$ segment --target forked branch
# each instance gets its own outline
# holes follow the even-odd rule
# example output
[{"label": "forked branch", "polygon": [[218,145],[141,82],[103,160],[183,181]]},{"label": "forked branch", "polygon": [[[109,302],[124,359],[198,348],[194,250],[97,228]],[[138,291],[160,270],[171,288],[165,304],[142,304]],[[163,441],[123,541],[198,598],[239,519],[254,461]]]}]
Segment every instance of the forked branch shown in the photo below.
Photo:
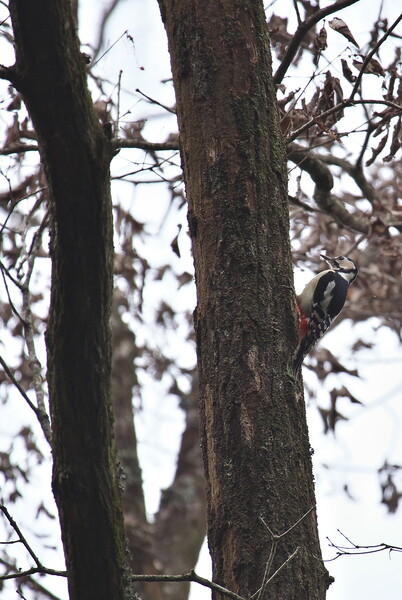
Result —
[{"label": "forked branch", "polygon": [[[15,540],[23,545],[36,565],[30,569],[23,571],[20,570],[15,573],[10,573],[0,576],[0,581],[2,580],[13,579],[30,576],[36,573],[60,576],[66,576],[66,572],[47,568],[43,566],[43,565],[28,542],[17,524],[4,505],[0,505],[0,510],[16,534],[19,539]],[[10,542],[2,542],[6,544]]]},{"label": "forked branch", "polygon": [[281,565],[277,568],[273,574],[269,576],[279,542],[282,540],[296,527],[315,509],[315,505],[314,505],[292,525],[287,530],[280,534],[275,534],[260,515],[260,519],[269,533],[272,541],[269,556],[266,563],[262,583],[260,587],[252,596],[252,600],[256,599],[259,600],[264,591],[271,581],[295,558],[301,547],[297,547]]},{"label": "forked branch", "polygon": [[349,556],[371,554],[385,551],[402,553],[402,547],[394,546],[389,544],[383,543],[372,545],[358,545],[353,542],[343,533],[338,528],[338,531],[342,537],[347,541],[347,545],[334,544],[327,536],[329,547],[336,549],[336,555],[331,559],[326,560],[325,562],[330,562],[335,560],[341,556]]}]

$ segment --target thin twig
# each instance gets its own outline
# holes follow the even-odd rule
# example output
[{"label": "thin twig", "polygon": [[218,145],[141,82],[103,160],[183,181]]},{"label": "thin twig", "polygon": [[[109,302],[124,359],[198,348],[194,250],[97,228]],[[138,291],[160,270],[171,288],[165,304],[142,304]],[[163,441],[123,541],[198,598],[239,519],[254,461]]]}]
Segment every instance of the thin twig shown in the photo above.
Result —
[{"label": "thin twig", "polygon": [[17,317],[20,321],[22,323],[23,323],[23,319],[19,312],[15,306],[11,297],[6,277],[7,269],[5,273],[5,269],[4,265],[3,265],[0,260],[0,268],[2,276],[3,281],[8,299],[9,304],[12,311]]},{"label": "thin twig", "polygon": [[293,3],[297,18],[298,25],[299,25],[303,22],[302,21],[298,5],[298,0],[293,0]]},{"label": "thin twig", "polygon": [[362,145],[358,156],[355,163],[355,169],[362,171],[362,167],[361,167],[364,155],[367,149],[370,138],[376,128],[372,120],[371,120],[367,106],[364,103],[363,108],[366,117],[367,129],[364,140]]},{"label": "thin twig", "polygon": [[[32,322],[32,314],[30,304],[30,295],[29,286],[33,271],[35,259],[39,249],[43,232],[47,224],[48,216],[48,211],[46,211],[41,223],[34,236],[28,254],[27,262],[28,268],[24,281],[20,281],[12,276],[0,260],[0,266],[8,297],[14,313],[18,316],[24,328],[24,335],[27,348],[29,365],[31,369],[33,377],[33,384],[36,396],[37,406],[35,406],[18,382],[7,365],[4,360],[0,357],[0,363],[9,378],[34,412],[38,420],[47,441],[51,446],[51,430],[49,417],[47,413],[44,399],[43,384],[43,380],[41,372],[42,368],[37,356],[35,346]],[[22,295],[22,317],[18,312],[12,303],[5,277],[6,275],[20,291]]]},{"label": "thin twig", "polygon": [[[110,48],[97,60],[96,60],[102,46],[104,42],[104,37],[107,23],[113,12],[120,0],[113,0],[104,10],[98,30],[98,39],[95,48],[92,67],[105,55],[105,54]],[[121,36],[117,41],[121,40]],[[127,33],[128,32],[124,32],[123,35]]]},{"label": "thin twig", "polygon": [[296,197],[291,195],[288,195],[289,202],[295,205],[300,207],[309,212],[319,213],[322,214],[327,214],[321,210],[315,207],[313,207],[302,201]]},{"label": "thin twig", "polygon": [[18,536],[19,540],[23,545],[26,549],[29,554],[34,561],[36,566],[36,568],[43,569],[43,565],[41,563],[39,559],[34,552],[19,528],[17,524],[10,514],[7,509],[4,505],[0,505],[0,510],[4,515],[11,526]]},{"label": "thin twig", "polygon": [[11,371],[4,359],[0,355],[0,363],[4,370],[6,374],[28,404],[29,406],[35,413],[38,418],[38,410],[14,376]]},{"label": "thin twig", "polygon": [[294,524],[289,527],[290,528],[278,536],[277,535],[277,539],[280,539],[286,536],[310,514],[316,507],[316,505],[314,505],[309,508],[306,513],[301,516]]},{"label": "thin twig", "polygon": [[[257,596],[257,600],[259,600],[261,596],[264,589],[265,589],[268,578],[276,552],[278,544],[274,537],[274,540],[271,546],[268,558],[265,567],[262,580],[262,584],[259,589],[252,596],[253,599],[256,594]],[[273,535],[266,524],[261,517],[261,519],[272,535]]]},{"label": "thin twig", "polygon": [[287,558],[271,576],[265,583],[263,589],[262,587],[262,591],[266,588],[271,581],[277,576],[282,569],[290,563],[292,559],[296,556],[300,549],[299,545],[294,552]]},{"label": "thin twig", "polygon": [[[109,46],[107,48],[97,59],[97,52],[95,55],[94,59],[90,64],[87,69],[88,71],[92,70],[95,65],[99,63],[99,62],[126,34],[127,36],[128,30],[126,30]],[[118,3],[119,0],[117,0]]]},{"label": "thin twig", "polygon": [[[4,371],[12,383],[17,389],[28,405],[35,414],[41,426],[47,441],[51,445],[51,431],[50,422],[43,399],[42,381],[40,371],[40,363],[37,374],[35,371],[33,379],[36,384],[35,389],[38,405],[34,404],[20,384],[14,376],[4,359],[0,355],[0,363]],[[30,315],[30,309],[28,303],[29,312],[29,316],[24,306],[24,318],[19,314],[12,301],[6,279],[6,275],[18,288],[24,297],[25,292],[23,284],[11,276],[7,268],[0,262],[0,268],[10,305],[14,314],[18,317],[24,328],[27,345],[30,340],[31,335],[29,334],[27,339],[27,331],[32,333],[32,344],[33,340],[32,326],[29,321]],[[30,364],[31,368],[36,367],[31,359]],[[24,301],[29,303],[29,297]],[[29,347],[32,345],[29,342]]]},{"label": "thin twig", "polygon": [[216,591],[234,600],[244,600],[244,598],[232,591],[227,589],[222,586],[202,577],[198,575],[192,570],[193,579],[191,580],[205,587],[207,587],[212,590]]},{"label": "thin twig", "polygon": [[349,246],[345,251],[344,254],[347,256],[357,248],[363,240],[364,241],[369,236],[370,232],[367,234],[362,234],[359,236],[357,238],[354,243]]},{"label": "thin twig", "polygon": [[[59,596],[56,595],[38,581],[31,575],[31,576],[28,575],[23,583],[31,589],[36,592],[40,592],[42,595],[51,600],[61,600]],[[18,567],[16,566],[16,562],[11,562],[0,558],[0,565],[1,565],[8,569],[8,571],[18,571]]]},{"label": "thin twig", "polygon": [[167,111],[171,113],[176,115],[176,111],[154,99],[144,93],[139,89],[137,88],[135,91],[148,100],[151,104],[155,104],[161,107]]},{"label": "thin twig", "polygon": [[18,571],[18,572],[0,576],[0,581],[23,578],[24,577],[29,577],[35,574],[43,574],[63,577],[67,577],[67,571],[62,571],[56,570],[45,567],[35,567],[22,571]]},{"label": "thin twig", "polygon": [[121,89],[121,81],[123,72],[120,68],[118,79],[117,94],[117,113],[115,129],[115,136],[119,135],[118,134],[119,129],[120,113],[120,109]]},{"label": "thin twig", "polygon": [[[28,266],[27,273],[22,286],[22,308],[24,328],[25,340],[28,352],[29,365],[32,372],[33,385],[36,395],[39,421],[46,439],[50,446],[52,437],[49,419],[47,415],[43,387],[42,367],[37,357],[34,338],[34,333],[32,324],[31,299],[29,286],[33,271],[35,260],[40,247],[42,236],[48,220],[49,212],[49,208],[45,213],[40,225],[33,238],[27,261]],[[44,414],[48,418],[42,418]]]},{"label": "thin twig", "polygon": [[285,537],[311,513],[316,507],[314,504],[312,507],[284,532],[280,534],[275,534],[265,521],[261,515],[260,519],[268,531],[272,539],[272,543],[269,556],[266,563],[261,586],[251,597],[253,599],[256,595],[258,600],[259,600],[267,586],[278,574],[297,554],[300,548],[298,546],[296,549],[279,567],[268,579],[269,572],[270,572],[279,541]]},{"label": "thin twig", "polygon": [[17,542],[21,543],[25,548],[33,560],[36,566],[24,571],[19,570],[18,572],[8,574],[0,576],[0,581],[28,577],[35,574],[44,574],[67,577],[66,571],[61,571],[48,568],[43,566],[41,562],[24,536],[16,522],[10,514],[8,510],[4,505],[0,505],[0,511],[2,512],[12,528],[18,536]]},{"label": "thin twig", "polygon": [[335,544],[327,537],[329,544],[329,546],[337,550],[336,556],[331,559],[324,560],[324,562],[331,562],[342,556],[347,556],[371,554],[377,553],[385,551],[402,553],[402,547],[394,546],[386,543],[382,543],[374,545],[358,545],[353,542],[343,533],[338,528],[338,531],[344,538],[348,542],[349,546],[343,546]]},{"label": "thin twig", "polygon": [[7,276],[14,285],[20,290],[21,290],[22,286],[20,282],[12,276],[6,266],[0,261],[0,268],[5,276]]}]

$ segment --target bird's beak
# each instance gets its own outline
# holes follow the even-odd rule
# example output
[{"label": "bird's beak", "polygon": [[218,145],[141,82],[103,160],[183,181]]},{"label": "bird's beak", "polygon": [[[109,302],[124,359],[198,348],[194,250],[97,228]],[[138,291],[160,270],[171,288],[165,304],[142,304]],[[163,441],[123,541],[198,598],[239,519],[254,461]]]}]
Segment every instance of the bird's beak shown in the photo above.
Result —
[{"label": "bird's beak", "polygon": [[320,254],[320,255],[324,260],[330,264],[334,264],[334,260],[336,259],[327,256],[323,254]]}]

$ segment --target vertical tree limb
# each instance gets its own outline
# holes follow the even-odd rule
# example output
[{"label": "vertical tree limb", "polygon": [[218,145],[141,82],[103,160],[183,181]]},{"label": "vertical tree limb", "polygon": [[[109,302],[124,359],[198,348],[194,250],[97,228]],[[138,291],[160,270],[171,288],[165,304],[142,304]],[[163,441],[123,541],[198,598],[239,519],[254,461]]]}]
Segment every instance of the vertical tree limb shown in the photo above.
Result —
[{"label": "vertical tree limb", "polygon": [[[261,526],[260,517],[264,517],[278,531],[285,530],[315,503],[304,404],[297,401],[293,378],[288,369],[296,343],[288,219],[285,152],[279,125],[263,5],[255,0],[196,1],[184,0],[159,0],[167,33],[176,95],[182,158],[189,209],[189,222],[195,262],[198,301],[196,319],[202,445],[207,482],[208,530],[214,581],[245,597],[252,595],[262,584],[265,564],[272,541]],[[286,544],[277,550],[273,570],[277,570],[299,546],[297,558],[270,583],[269,597],[323,599],[328,581],[325,568],[316,558],[320,553],[315,516],[311,514],[297,529],[292,530]]]},{"label": "vertical tree limb", "polygon": [[37,134],[51,197],[51,241],[52,275],[51,304],[47,336],[48,354],[48,375],[53,436],[53,489],[59,511],[68,575],[70,599],[121,600],[124,596],[125,545],[114,449],[110,386],[111,354],[110,314],[112,291],[113,230],[109,180],[109,165],[112,154],[111,146],[95,116],[86,83],[85,60],[80,51],[70,4],[66,1],[39,0],[34,3],[12,0],[10,7],[16,47],[16,64],[13,71],[13,80],[24,98]]}]

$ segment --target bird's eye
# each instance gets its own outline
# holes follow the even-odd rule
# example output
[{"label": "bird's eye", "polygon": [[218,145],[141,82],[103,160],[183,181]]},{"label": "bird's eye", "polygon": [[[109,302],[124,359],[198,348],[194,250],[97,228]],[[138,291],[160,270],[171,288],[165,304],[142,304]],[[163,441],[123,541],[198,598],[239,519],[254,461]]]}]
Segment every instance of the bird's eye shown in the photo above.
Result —
[{"label": "bird's eye", "polygon": [[342,261],[343,260],[346,258],[343,256],[339,256],[338,259]]}]

